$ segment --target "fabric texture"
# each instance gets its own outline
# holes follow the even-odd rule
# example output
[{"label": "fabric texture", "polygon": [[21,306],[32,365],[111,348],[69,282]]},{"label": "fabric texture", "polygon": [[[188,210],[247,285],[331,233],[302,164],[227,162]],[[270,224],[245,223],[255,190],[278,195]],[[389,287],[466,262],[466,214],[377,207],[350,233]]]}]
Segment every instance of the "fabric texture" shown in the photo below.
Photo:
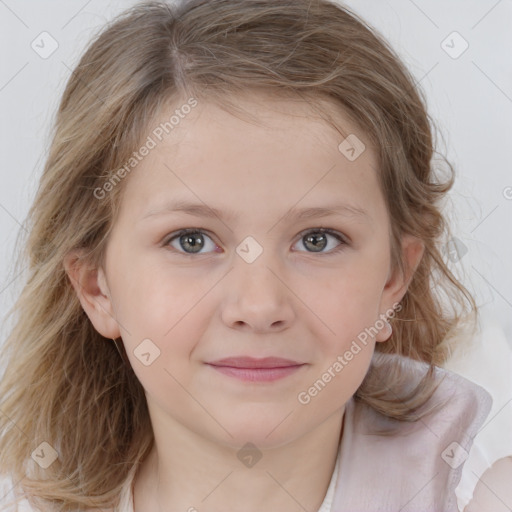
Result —
[{"label": "fabric texture", "polygon": [[[481,387],[454,373],[437,367],[434,374],[440,385],[430,400],[422,409],[428,410],[432,404],[444,404],[441,408],[413,423],[400,422],[386,417],[363,403],[355,402],[353,398],[347,403],[345,425],[340,448],[341,461],[331,512],[458,512],[455,490],[460,480],[462,469],[476,434],[488,415],[492,405],[491,395]],[[426,364],[397,356],[379,355],[377,365],[381,371],[388,372],[397,361],[405,367],[408,377],[405,387],[414,386],[428,369]],[[379,429],[391,431],[389,436],[382,436],[375,434]]]}]

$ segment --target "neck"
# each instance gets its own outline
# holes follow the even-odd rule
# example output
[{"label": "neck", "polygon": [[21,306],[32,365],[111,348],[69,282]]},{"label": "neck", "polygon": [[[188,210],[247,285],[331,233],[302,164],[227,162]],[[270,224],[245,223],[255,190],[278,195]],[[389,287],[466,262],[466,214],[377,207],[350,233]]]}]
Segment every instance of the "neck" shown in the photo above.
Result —
[{"label": "neck", "polygon": [[190,512],[239,511],[243,502],[243,512],[259,512],[263,510],[286,512],[302,512],[306,510],[318,510],[324,500],[334,469],[341,439],[344,408],[337,410],[315,429],[285,445],[266,449],[247,447],[245,451],[229,446],[222,446],[192,432],[181,425],[173,423],[172,433],[156,429],[153,449],[143,462],[134,482],[134,512],[164,512],[185,511]]}]

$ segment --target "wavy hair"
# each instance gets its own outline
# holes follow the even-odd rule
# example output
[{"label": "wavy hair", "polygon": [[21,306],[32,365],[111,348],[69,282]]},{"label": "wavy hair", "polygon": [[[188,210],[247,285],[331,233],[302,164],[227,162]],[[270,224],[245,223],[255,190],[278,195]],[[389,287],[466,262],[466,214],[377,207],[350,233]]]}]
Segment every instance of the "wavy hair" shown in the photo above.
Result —
[{"label": "wavy hair", "polygon": [[[433,166],[435,147],[432,121],[427,112],[424,96],[398,56],[375,30],[347,8],[328,0],[190,0],[172,4],[158,1],[140,3],[120,14],[93,39],[68,79],[56,116],[49,152],[27,221],[28,232],[16,264],[29,272],[23,288],[8,316],[15,320],[1,352],[5,369],[0,385],[0,468],[17,482],[23,479],[23,490],[38,507],[59,512],[114,507],[129,470],[144,459],[152,447],[153,435],[143,387],[113,345],[96,331],[83,310],[63,266],[65,255],[80,247],[91,265],[101,266],[122,197],[123,183],[113,188],[102,201],[92,197],[139,146],[163,106],[185,97],[214,102],[231,111],[237,111],[236,95],[251,91],[299,99],[319,108],[326,121],[337,127],[337,107],[358,125],[376,149],[379,164],[378,175],[391,220],[392,266],[405,270],[400,251],[401,236],[409,233],[421,239],[426,249],[393,322],[394,331],[388,342],[377,344],[375,357],[394,353],[427,363],[428,371],[410,395],[400,397],[398,384],[404,376],[400,365],[383,375],[371,366],[354,398],[397,420],[414,421],[435,390],[434,369],[446,359],[450,339],[454,339],[465,320],[478,318],[475,300],[444,262],[442,250],[449,236],[449,227],[442,214],[441,202],[454,183],[454,169],[446,160],[448,175],[442,178]],[[57,451],[60,457],[45,470],[29,457],[45,441]]]}]

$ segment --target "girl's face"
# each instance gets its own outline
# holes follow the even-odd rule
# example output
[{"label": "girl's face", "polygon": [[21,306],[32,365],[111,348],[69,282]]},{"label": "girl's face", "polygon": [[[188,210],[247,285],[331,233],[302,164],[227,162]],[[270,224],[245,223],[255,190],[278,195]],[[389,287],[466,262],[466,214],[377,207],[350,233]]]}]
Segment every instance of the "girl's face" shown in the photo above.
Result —
[{"label": "girl's face", "polygon": [[[377,178],[377,161],[363,132],[342,118],[346,134],[354,134],[367,148],[356,144],[353,152],[341,136],[304,103],[254,98],[240,100],[242,106],[262,119],[265,125],[242,120],[208,102],[184,109],[169,134],[156,129],[176,112],[174,107],[153,123],[156,130],[149,135],[155,144],[119,186],[125,187],[120,213],[109,241],[105,267],[98,272],[99,291],[87,312],[96,327],[107,338],[122,336],[130,361],[145,390],[153,423],[177,424],[218,443],[241,448],[248,440],[260,448],[276,446],[300,437],[340,411],[359,386],[368,370],[376,341],[385,341],[391,334],[381,325],[380,314],[389,314],[404,295],[408,281],[397,273],[390,273],[390,221]],[[296,366],[277,370],[232,370],[211,365],[222,358],[284,358]],[[421,246],[412,239],[404,239],[404,255],[413,267],[421,256]],[[183,229],[194,231],[183,236]]]}]

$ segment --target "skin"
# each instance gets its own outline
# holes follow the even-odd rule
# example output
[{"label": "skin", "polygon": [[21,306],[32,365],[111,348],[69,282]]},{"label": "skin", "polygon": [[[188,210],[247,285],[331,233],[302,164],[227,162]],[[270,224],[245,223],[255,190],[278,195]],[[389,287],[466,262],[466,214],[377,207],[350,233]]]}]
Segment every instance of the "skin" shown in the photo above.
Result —
[{"label": "skin", "polygon": [[472,499],[463,512],[510,512],[512,509],[512,491],[510,485],[512,478],[512,456],[499,459],[487,470],[483,474],[479,480],[475,488]]},{"label": "skin", "polygon": [[[385,342],[391,333],[384,327],[306,406],[296,396],[311,386],[349,348],[353,340],[402,298],[424,250],[420,240],[404,236],[402,249],[409,271],[404,275],[391,269],[388,212],[376,178],[377,160],[363,132],[345,118],[340,118],[346,134],[354,133],[366,143],[366,150],[352,163],[337,149],[343,138],[304,103],[252,96],[240,99],[240,104],[264,123],[252,123],[229,114],[212,103],[200,103],[125,179],[121,210],[110,239],[104,268],[73,265],[73,252],[64,262],[84,309],[97,331],[107,338],[122,337],[132,366],[145,390],[156,444],[137,474],[134,487],[135,511],[231,511],[258,512],[262,510],[298,511],[318,509],[324,498],[335,464],[345,405],[363,381],[377,342]],[[223,375],[204,363],[239,354],[255,357],[276,356],[307,363],[291,376],[269,383],[248,383]],[[223,220],[170,212],[143,218],[176,197],[236,214]],[[321,207],[334,202],[354,205],[367,211],[367,216],[331,214],[322,218],[297,220],[282,217],[293,208]],[[345,246],[329,234],[317,253],[301,232],[328,227],[348,238]],[[179,236],[165,246],[171,235],[184,228],[202,228],[203,247],[198,255]],[[160,356],[149,366],[143,366],[133,351],[147,337],[160,349]],[[253,237],[264,250],[251,264],[240,257],[235,250],[247,236]],[[236,454],[247,442],[254,443],[262,457],[253,467],[245,467]],[[161,119],[169,119],[176,104]]]}]

